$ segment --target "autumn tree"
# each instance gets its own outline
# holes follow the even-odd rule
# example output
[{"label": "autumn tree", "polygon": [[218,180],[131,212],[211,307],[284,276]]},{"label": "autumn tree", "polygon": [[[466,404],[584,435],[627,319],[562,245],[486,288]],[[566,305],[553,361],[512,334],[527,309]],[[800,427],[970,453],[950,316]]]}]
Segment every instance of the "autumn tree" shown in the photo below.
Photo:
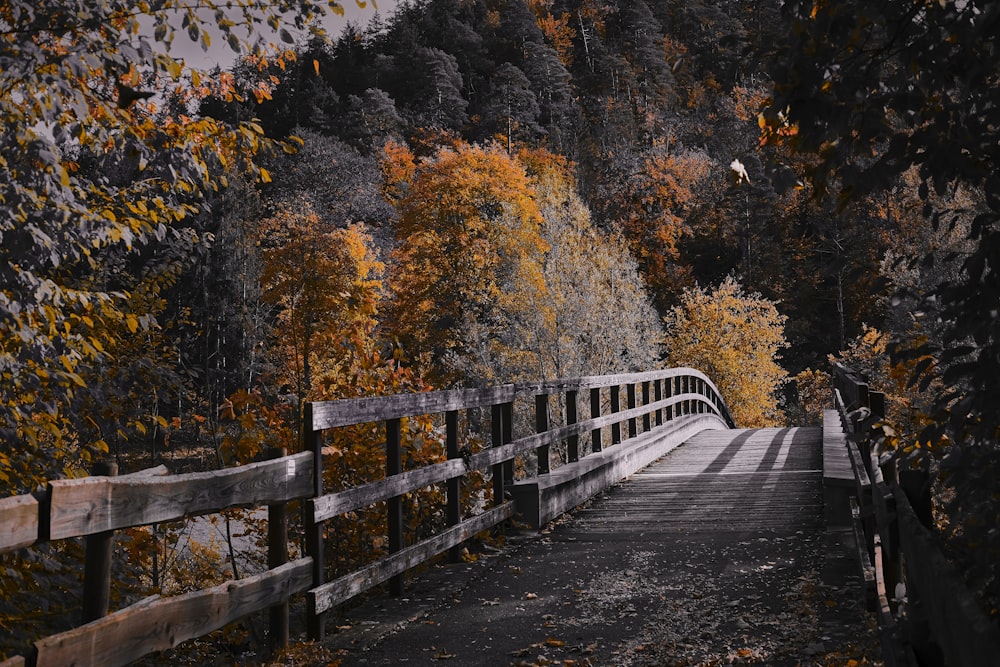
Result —
[{"label": "autumn tree", "polygon": [[544,277],[553,317],[545,322],[550,328],[537,335],[544,372],[547,377],[566,377],[640,371],[654,367],[660,356],[659,341],[663,338],[662,326],[626,241],[618,235],[608,235],[593,226],[590,211],[577,192],[573,170],[566,160],[542,150],[521,152],[520,158],[534,178],[533,189],[543,221],[541,233],[550,248],[544,259]]},{"label": "autumn tree", "polygon": [[731,277],[712,290],[699,286],[684,291],[678,304],[669,311],[665,319],[667,331],[667,360],[670,367],[689,366],[705,372],[716,384],[740,427],[756,428],[780,424],[779,393],[786,381],[787,373],[778,363],[781,350],[788,347],[783,330],[786,319],[772,302],[755,293],[748,293]]},{"label": "autumn tree", "polygon": [[[540,235],[541,219],[524,167],[500,148],[461,145],[456,149],[442,149],[432,158],[415,164],[412,178],[398,204],[400,212],[398,231],[400,246],[393,256],[392,285],[394,303],[389,322],[408,356],[428,354],[439,382],[493,383],[527,376],[537,377],[540,372],[535,341],[526,337],[536,319],[552,317],[546,302],[542,262],[547,246]],[[398,154],[393,164],[407,164]]]},{"label": "autumn tree", "polygon": [[320,340],[364,325],[374,314],[379,296],[382,266],[372,253],[369,237],[357,226],[339,228],[323,223],[308,203],[285,201],[287,207],[261,223],[264,268],[262,273],[263,297],[276,308],[275,337],[277,356],[283,360],[274,378],[301,402],[312,393],[314,382],[314,366],[324,355]]},{"label": "autumn tree", "polygon": [[[194,8],[164,7],[142,19],[142,2],[104,0],[77,7],[44,0],[37,2],[7,2],[0,9],[0,58],[5,64],[0,73],[0,203],[0,235],[0,431],[11,447],[0,458],[12,491],[25,491],[47,475],[59,475],[107,448],[105,439],[79,441],[75,434],[83,427],[79,401],[94,388],[112,341],[156,328],[155,285],[148,297],[137,298],[136,280],[116,281],[105,271],[109,257],[121,257],[129,266],[128,276],[142,280],[144,266],[157,251],[194,232],[185,230],[186,221],[202,207],[206,194],[221,186],[224,166],[241,165],[263,144],[258,127],[248,122],[233,127],[213,120],[159,112],[153,92],[230,95],[223,80],[211,80],[169,54],[177,15],[187,38],[207,46],[215,35],[242,49],[241,28],[265,21],[280,29],[286,6],[234,1],[222,20],[205,20]],[[319,3],[304,2],[287,17],[303,27],[323,10]],[[178,261],[184,261],[184,241],[176,246]]]}]

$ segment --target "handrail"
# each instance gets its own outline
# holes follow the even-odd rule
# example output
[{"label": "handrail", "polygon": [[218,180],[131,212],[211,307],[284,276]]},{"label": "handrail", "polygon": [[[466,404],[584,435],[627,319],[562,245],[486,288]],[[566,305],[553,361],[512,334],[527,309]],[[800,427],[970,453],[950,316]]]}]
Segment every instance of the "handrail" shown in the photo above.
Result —
[{"label": "handrail", "polygon": [[[732,417],[715,384],[701,372],[687,367],[644,372],[582,377],[404,395],[358,398],[305,404],[304,433],[306,448],[316,452],[315,465],[322,464],[323,434],[325,430],[362,423],[385,423],[386,431],[387,474],[384,479],[333,493],[324,492],[322,468],[315,469],[315,494],[306,503],[307,552],[314,564],[314,585],[307,594],[310,638],[317,640],[323,638],[325,613],[356,594],[389,580],[391,594],[401,591],[401,574],[410,567],[457,546],[474,533],[497,526],[511,518],[515,510],[506,497],[512,483],[512,463],[515,457],[535,454],[539,478],[548,475],[551,466],[550,446],[566,441],[569,463],[580,460],[580,437],[590,433],[592,455],[604,450],[603,429],[611,428],[611,447],[637,435],[641,419],[643,433],[665,426],[675,418],[690,415],[712,416],[729,428],[734,427]],[[401,470],[398,419],[445,413],[448,441],[457,443],[457,411],[480,408],[491,409],[491,448],[406,472]],[[329,582],[325,581],[323,522],[377,502],[387,502],[389,554],[377,562]],[[444,533],[404,548],[402,535],[401,504],[402,495],[448,480],[447,504],[448,528]],[[488,468],[492,469],[492,504],[483,513],[463,519],[457,481],[467,473]],[[534,397],[536,432],[514,439],[512,426],[515,399]],[[551,395],[563,396],[566,410],[564,419],[549,413]],[[590,419],[578,419],[578,404],[584,391],[590,394]],[[626,388],[627,405],[621,406],[622,386]]]},{"label": "handrail", "polygon": [[[950,667],[972,667],[994,663],[1000,652],[1000,635],[979,608],[955,565],[948,560],[928,529],[918,519],[893,460],[881,462],[865,434],[868,426],[885,416],[885,395],[871,390],[866,381],[850,368],[834,362],[834,398],[848,445],[855,477],[858,510],[856,532],[859,536],[859,560],[872,564],[870,600],[877,617],[882,637],[883,655],[887,665],[917,665],[916,651],[920,653],[920,664],[941,664],[933,655],[942,654]],[[902,602],[895,611],[889,601],[890,592],[895,593],[898,584],[906,596],[905,614]],[[935,647],[928,653],[927,646]]]},{"label": "handrail", "polygon": [[[306,593],[309,635],[322,636],[323,616],[330,608],[388,579],[391,592],[405,571],[515,517],[515,502],[510,500],[513,460],[519,456],[536,456],[538,477],[548,477],[551,445],[566,441],[569,463],[607,457],[619,451],[630,456],[660,432],[675,437],[706,427],[733,427],[732,417],[714,383],[698,370],[683,368],[498,386],[304,404],[304,452],[286,457],[283,451],[269,451],[269,460],[216,471],[170,475],[163,466],[117,477],[112,467],[86,478],[51,481],[43,492],[0,500],[0,554],[49,540],[85,537],[88,541],[85,589],[108,595],[111,549],[90,549],[89,542],[109,544],[114,531],[242,507],[268,506],[268,570],[252,577],[175,597],[153,596],[108,615],[106,603],[78,628],[35,641],[26,658],[16,656],[0,665],[121,665],[204,634],[263,609],[271,608],[272,637],[279,646],[288,639],[288,600],[293,594]],[[323,522],[381,500],[389,506],[390,555],[328,583],[323,578]],[[386,423],[387,477],[336,493],[323,493],[323,434],[327,429],[373,421]],[[400,419],[444,412],[449,460],[409,471],[400,470]],[[404,548],[399,503],[403,494],[445,481],[448,485],[447,529]],[[479,452],[458,454],[458,411],[490,407],[490,447]],[[492,469],[492,501],[484,499],[482,512],[462,518],[459,481],[471,471]],[[303,500],[307,554],[288,563],[286,502]],[[534,397],[536,432],[513,437],[514,401],[526,396]],[[565,415],[551,415],[548,405],[553,394],[562,396]],[[578,419],[579,405],[589,394],[590,418]],[[590,433],[590,459],[579,441]]]}]

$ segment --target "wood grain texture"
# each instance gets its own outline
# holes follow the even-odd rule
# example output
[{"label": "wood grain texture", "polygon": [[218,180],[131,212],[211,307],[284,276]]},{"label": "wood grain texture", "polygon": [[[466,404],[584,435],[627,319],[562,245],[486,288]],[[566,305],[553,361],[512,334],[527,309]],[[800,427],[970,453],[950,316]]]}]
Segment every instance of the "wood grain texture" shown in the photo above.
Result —
[{"label": "wood grain texture", "polygon": [[39,536],[39,503],[32,495],[22,495],[0,499],[0,546],[0,553],[28,546],[36,542]]},{"label": "wood grain texture", "polygon": [[517,391],[514,385],[504,385],[480,389],[465,389],[349,399],[312,403],[311,429],[321,430],[354,424],[389,420],[420,415],[435,414],[455,410],[489,406],[512,401]]},{"label": "wood grain texture", "polygon": [[312,466],[312,452],[304,452],[293,456],[215,471],[171,476],[151,476],[91,477],[82,479],[53,481],[49,483],[50,511],[50,540],[86,535],[132,526],[138,526],[223,510],[234,506],[254,506],[307,497],[313,493]]},{"label": "wood grain texture", "polygon": [[455,525],[433,537],[405,548],[362,569],[308,591],[310,609],[320,614],[362,592],[388,580],[468,539],[477,533],[496,525],[512,517],[514,513],[513,502],[507,503]]},{"label": "wood grain texture", "polygon": [[25,659],[21,656],[15,656],[0,662],[0,667],[24,667],[26,663]]},{"label": "wood grain texture", "polygon": [[70,631],[35,642],[37,654],[36,667],[114,667],[127,664],[153,652],[172,648],[184,641],[204,635],[246,616],[288,599],[290,595],[307,590],[312,582],[312,562],[305,558],[249,578],[171,598],[151,597],[120,611]]}]

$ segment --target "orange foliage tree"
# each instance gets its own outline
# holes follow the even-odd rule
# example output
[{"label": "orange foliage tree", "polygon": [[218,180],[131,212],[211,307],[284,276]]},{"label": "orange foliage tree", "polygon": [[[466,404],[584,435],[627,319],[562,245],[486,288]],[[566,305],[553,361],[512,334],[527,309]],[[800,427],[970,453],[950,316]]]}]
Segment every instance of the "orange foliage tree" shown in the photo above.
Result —
[{"label": "orange foliage tree", "polygon": [[788,346],[783,330],[786,318],[777,309],[775,303],[755,293],[746,293],[736,280],[730,277],[712,291],[699,286],[684,291],[678,304],[666,315],[668,353],[667,358],[669,366],[689,366],[704,371],[719,388],[738,426],[749,428],[772,426],[780,424],[778,393],[786,381],[787,373],[778,363],[780,351]]},{"label": "orange foliage tree", "polygon": [[[393,257],[391,329],[406,350],[428,355],[434,377],[443,382],[491,383],[540,374],[540,368],[531,331],[539,329],[531,323],[551,317],[541,265],[547,245],[540,235],[541,219],[526,171],[516,160],[498,148],[460,144],[454,149],[441,149],[434,156],[415,165],[411,181],[400,187],[398,236],[401,242]],[[389,171],[405,175],[408,159],[397,154]]]}]

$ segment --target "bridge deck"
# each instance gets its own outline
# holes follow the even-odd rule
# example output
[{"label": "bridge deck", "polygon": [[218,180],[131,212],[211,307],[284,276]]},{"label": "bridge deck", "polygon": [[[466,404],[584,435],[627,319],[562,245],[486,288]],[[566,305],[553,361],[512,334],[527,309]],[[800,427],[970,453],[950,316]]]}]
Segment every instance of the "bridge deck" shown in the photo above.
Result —
[{"label": "bridge deck", "polygon": [[828,664],[875,651],[860,605],[861,590],[843,531],[825,530],[822,485],[822,428],[704,431],[641,472],[539,534],[518,538],[498,555],[472,565],[443,567],[414,581],[403,600],[383,599],[350,611],[341,623],[353,626],[334,635],[328,643],[341,651],[345,664],[568,665]]}]

